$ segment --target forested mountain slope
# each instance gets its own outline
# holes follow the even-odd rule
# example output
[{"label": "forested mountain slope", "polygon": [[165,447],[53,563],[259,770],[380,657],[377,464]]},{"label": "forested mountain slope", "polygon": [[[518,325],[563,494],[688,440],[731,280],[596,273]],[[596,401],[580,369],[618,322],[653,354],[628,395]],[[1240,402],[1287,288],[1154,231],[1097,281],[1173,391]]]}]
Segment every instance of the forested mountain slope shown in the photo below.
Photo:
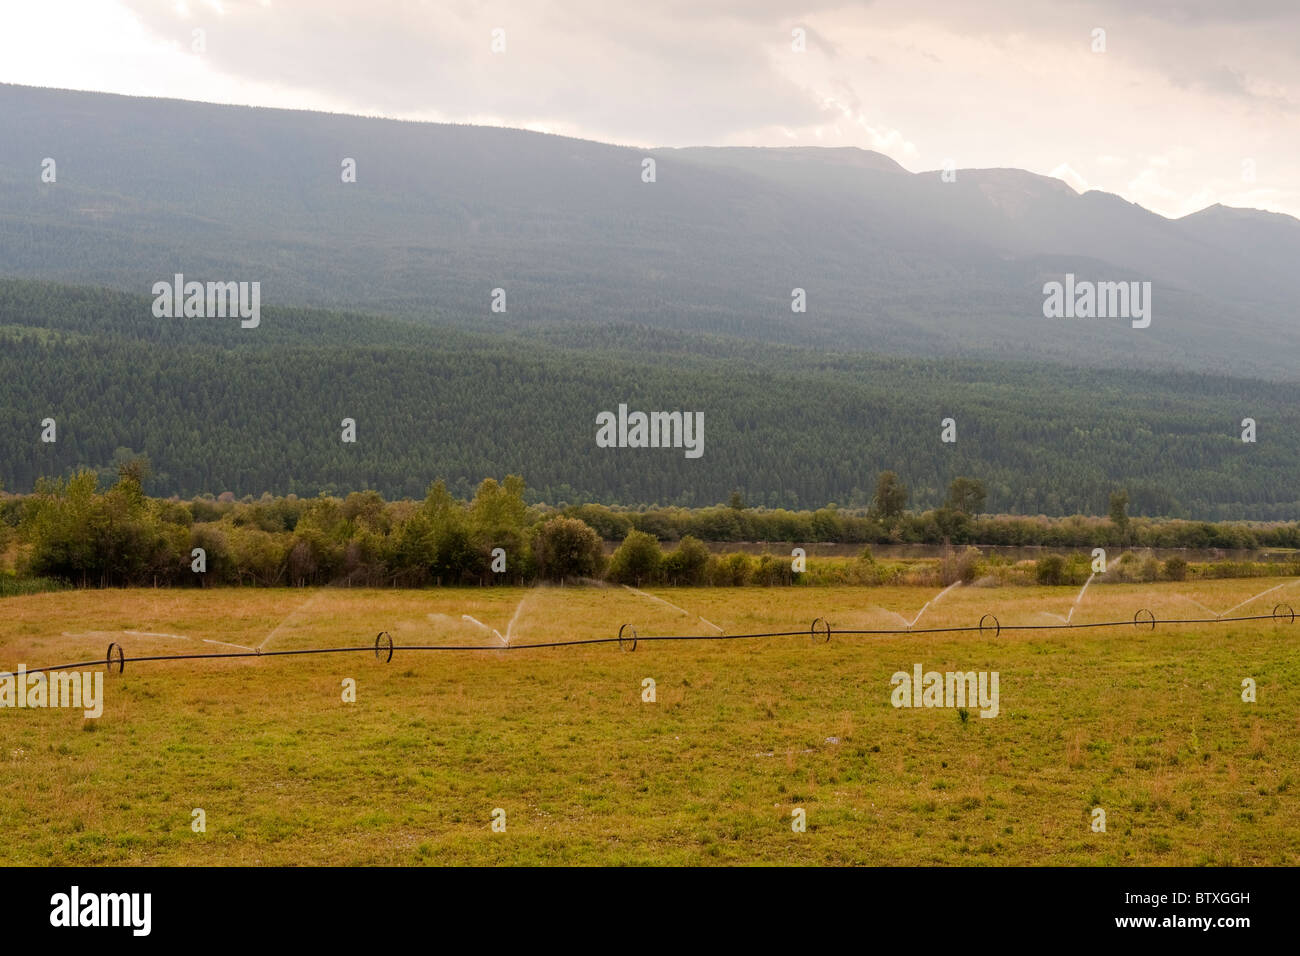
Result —
[{"label": "forested mountain slope", "polygon": [[[990,511],[1104,514],[1110,491],[1126,486],[1134,513],[1212,518],[1292,519],[1300,508],[1300,386],[1196,373],[1071,369],[1023,363],[834,353],[610,324],[485,334],[415,321],[309,310],[265,308],[258,329],[241,329],[237,319],[156,319],[148,297],[37,282],[0,280],[0,479],[10,491],[30,490],[36,477],[66,474],[78,465],[107,468],[130,452],[147,454],[155,471],[146,488],[156,494],[350,491],[371,487],[389,496],[418,496],[439,475],[463,496],[485,475],[521,474],[544,501],[703,504],[719,502],[739,487],[752,505],[867,504],[879,471],[895,470],[912,490],[914,507],[938,504],[950,479],[963,474],[986,481]],[[634,409],[701,411],[705,416],[704,455],[688,460],[681,449],[603,449],[595,446],[596,415],[622,402]],[[1243,445],[1238,424],[1247,415],[1259,421],[1259,442]],[[940,443],[940,421],[949,416],[957,421],[957,443]],[[356,419],[357,443],[341,442],[342,419]],[[57,422],[57,442],[41,443],[42,420]]]}]

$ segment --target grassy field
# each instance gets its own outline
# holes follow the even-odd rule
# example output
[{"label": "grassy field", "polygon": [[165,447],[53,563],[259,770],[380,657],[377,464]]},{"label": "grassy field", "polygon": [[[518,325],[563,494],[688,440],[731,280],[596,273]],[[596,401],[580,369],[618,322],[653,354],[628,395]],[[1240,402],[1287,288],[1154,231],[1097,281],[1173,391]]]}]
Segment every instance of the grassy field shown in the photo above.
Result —
[{"label": "grassy field", "polygon": [[[1300,624],[1246,623],[1053,631],[838,637],[824,645],[803,637],[718,642],[644,643],[632,654],[610,645],[544,650],[399,653],[386,665],[368,654],[131,664],[106,680],[104,714],[91,721],[75,710],[0,709],[0,862],[8,864],[750,864],[1298,864],[1300,852]],[[655,589],[651,598],[619,587],[532,589],[75,591],[0,599],[0,670],[101,658],[110,640],[122,643],[128,656],[230,650],[204,640],[271,649],[368,644],[383,629],[398,643],[495,643],[494,628],[514,642],[610,637],[627,621],[646,634],[742,632],[805,629],[819,616],[842,628],[885,628],[913,618],[936,592],[920,588]],[[1072,616],[1074,623],[1129,619],[1140,606],[1163,618],[1214,616],[1276,582],[1227,581],[1092,586]],[[974,624],[990,610],[1005,624],[1060,623],[1078,594],[1075,588],[958,588],[928,606],[916,627]],[[890,676],[920,663],[928,670],[999,671],[1000,715],[963,721],[955,708],[895,709]],[[1300,585],[1289,579],[1233,614],[1268,613],[1278,600],[1300,607]],[[1258,702],[1242,702],[1244,678],[1257,682]],[[1090,829],[1095,806],[1106,812],[1106,833]],[[642,702],[643,678],[656,681],[657,701]],[[793,809],[806,811],[807,832],[792,832]],[[356,680],[356,703],[342,701],[343,679]],[[206,814],[206,833],[190,828],[195,807]],[[495,808],[506,811],[505,833],[490,828]]]}]

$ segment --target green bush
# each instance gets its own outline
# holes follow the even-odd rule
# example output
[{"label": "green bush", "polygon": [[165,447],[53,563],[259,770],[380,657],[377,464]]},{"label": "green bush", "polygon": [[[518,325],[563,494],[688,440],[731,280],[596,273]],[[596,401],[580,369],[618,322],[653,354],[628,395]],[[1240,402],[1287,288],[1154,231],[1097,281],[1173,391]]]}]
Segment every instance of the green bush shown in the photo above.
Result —
[{"label": "green bush", "polygon": [[959,582],[966,584],[973,582],[978,575],[982,561],[981,552],[976,548],[968,546],[960,552],[948,553],[941,559],[939,567],[940,585],[947,586]]},{"label": "green bush", "polygon": [[759,559],[751,574],[751,583],[763,586],[788,585],[793,583],[794,577],[790,559],[769,554],[764,554]]},{"label": "green bush", "polygon": [[1174,581],[1182,581],[1186,579],[1188,571],[1188,563],[1185,559],[1176,556],[1167,559],[1164,565],[1164,576],[1167,580]]},{"label": "green bush", "polygon": [[681,539],[677,548],[663,557],[663,575],[669,584],[693,585],[703,583],[711,554],[707,547],[695,537],[688,535]]},{"label": "green bush", "polygon": [[580,520],[564,517],[555,517],[538,526],[535,532],[533,552],[539,574],[546,579],[563,581],[567,578],[599,576],[604,563],[602,541],[593,529]]},{"label": "green bush", "polygon": [[655,582],[659,579],[664,559],[659,543],[656,538],[645,532],[631,530],[611,558],[607,577],[614,582],[638,586]]},{"label": "green bush", "polygon": [[1051,554],[1038,559],[1035,565],[1035,576],[1038,584],[1053,586],[1066,583],[1066,561],[1061,555]]},{"label": "green bush", "polygon": [[743,586],[749,583],[753,572],[753,562],[750,556],[743,553],[737,552],[711,558],[709,563],[708,578],[713,586]]}]

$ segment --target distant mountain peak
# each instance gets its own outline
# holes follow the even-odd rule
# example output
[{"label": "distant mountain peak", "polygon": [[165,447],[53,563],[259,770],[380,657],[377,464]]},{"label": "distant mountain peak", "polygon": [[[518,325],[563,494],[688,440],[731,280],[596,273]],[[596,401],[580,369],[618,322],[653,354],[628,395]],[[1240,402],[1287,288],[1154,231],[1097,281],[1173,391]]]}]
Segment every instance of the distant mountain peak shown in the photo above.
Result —
[{"label": "distant mountain peak", "polygon": [[1039,195],[1058,195],[1075,197],[1080,194],[1062,179],[1011,167],[993,167],[988,168],[960,169],[956,171],[957,181],[972,181],[982,185],[1019,189]]},{"label": "distant mountain peak", "polygon": [[1226,222],[1265,221],[1275,223],[1290,223],[1300,227],[1300,219],[1286,214],[1257,208],[1228,206],[1221,203],[1216,203],[1182,217],[1179,221],[1189,222],[1198,221],[1221,221]]}]

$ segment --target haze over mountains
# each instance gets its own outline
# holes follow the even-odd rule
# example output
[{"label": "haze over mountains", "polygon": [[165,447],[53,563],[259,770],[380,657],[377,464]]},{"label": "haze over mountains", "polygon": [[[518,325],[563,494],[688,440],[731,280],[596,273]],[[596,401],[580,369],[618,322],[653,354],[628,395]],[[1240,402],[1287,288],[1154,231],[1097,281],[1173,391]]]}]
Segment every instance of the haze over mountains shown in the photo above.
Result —
[{"label": "haze over mountains", "polygon": [[[1278,214],[1214,207],[1171,221],[1107,193],[1077,193],[1060,181],[1013,169],[959,170],[953,183],[934,171],[911,174],[883,155],[854,149],[633,149],[535,133],[3,86],[0,95],[0,274],[110,287],[141,294],[178,271],[195,280],[260,280],[264,304],[344,308],[455,323],[485,331],[510,326],[628,323],[767,341],[890,353],[1050,360],[1085,366],[1157,366],[1296,380],[1300,366],[1300,220]],[[1084,280],[1152,282],[1153,319],[1148,329],[1133,329],[1125,319],[1044,319],[1042,285],[1069,272]],[[41,160],[56,159],[58,184],[41,183]],[[507,291],[506,315],[488,310],[495,286]],[[808,312],[791,313],[791,289],[807,290]],[[344,157],[357,160],[357,183],[340,182]],[[642,158],[656,159],[657,182],[641,182]]]},{"label": "haze over mountains", "polygon": [[[1300,220],[1217,206],[1171,221],[1118,198],[1015,169],[909,172],[884,155],[856,149],[632,149],[537,133],[0,86],[0,483],[10,492],[89,466],[106,475],[134,452],[150,457],[152,494],[345,492],[373,487],[387,495],[419,496],[436,476],[464,496],[485,476],[521,472],[542,501],[713,504],[739,488],[751,503],[773,506],[868,505],[879,472],[898,471],[918,508],[937,506],[957,475],[985,481],[990,511],[1104,514],[1112,490],[1127,489],[1135,514],[1290,520],[1300,507],[1300,319]],[[594,416],[619,406],[704,413],[707,452],[694,460],[677,450],[597,448]],[[1135,330],[1127,318],[1045,319],[1043,285],[1070,272],[1082,280],[1151,282],[1151,327]],[[180,272],[189,280],[261,283],[261,325],[243,329],[238,318],[156,318],[151,288]],[[958,420],[957,444],[937,440],[945,416]],[[1258,444],[1239,440],[1245,416],[1259,421]],[[357,420],[358,443],[340,443],[342,418]],[[58,442],[37,440],[46,417],[58,419]],[[793,288],[807,290],[807,312],[791,312]],[[507,312],[491,312],[492,289],[506,289]],[[356,160],[357,182],[341,181],[343,159]],[[57,182],[40,179],[46,157],[57,162]],[[641,181],[645,157],[656,160],[656,182]]]}]

